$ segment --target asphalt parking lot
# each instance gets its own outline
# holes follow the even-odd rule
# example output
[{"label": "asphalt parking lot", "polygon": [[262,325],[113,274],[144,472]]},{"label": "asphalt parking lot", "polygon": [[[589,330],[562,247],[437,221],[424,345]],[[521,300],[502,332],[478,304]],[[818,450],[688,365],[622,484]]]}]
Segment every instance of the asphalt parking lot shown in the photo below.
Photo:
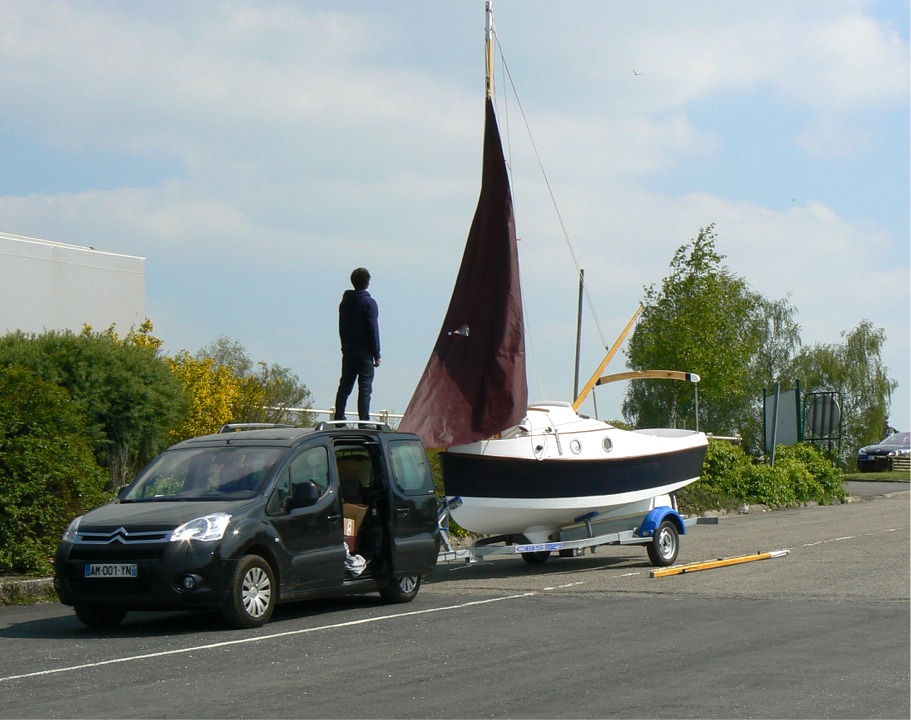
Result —
[{"label": "asphalt parking lot", "polygon": [[909,716],[909,567],[909,492],[903,490],[846,504],[722,517],[717,526],[697,526],[682,539],[680,564],[786,548],[781,558],[667,578],[650,578],[650,565],[641,547],[608,547],[585,557],[558,559],[533,567],[513,557],[468,566],[456,563],[437,566],[413,604],[387,607],[374,596],[280,606],[269,626],[249,631],[227,631],[215,614],[131,613],[117,631],[98,633],[83,629],[69,608],[54,603],[0,608],[0,717],[36,718],[55,717],[372,717],[702,717],[889,718]]}]

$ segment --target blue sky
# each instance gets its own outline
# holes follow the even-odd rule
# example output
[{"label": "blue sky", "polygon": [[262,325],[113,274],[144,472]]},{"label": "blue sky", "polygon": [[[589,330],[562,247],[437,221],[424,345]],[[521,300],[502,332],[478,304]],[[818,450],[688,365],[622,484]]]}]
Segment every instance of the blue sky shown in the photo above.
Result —
[{"label": "blue sky", "polygon": [[[0,231],[147,257],[148,313],[168,351],[196,350],[224,334],[241,342],[253,358],[290,367],[311,390],[315,407],[330,407],[338,378],[337,304],[353,267],[368,266],[380,309],[384,362],[377,375],[373,408],[403,412],[423,369],[445,312],[479,190],[483,109],[483,1],[177,3],[0,2]],[[911,428],[909,388],[909,2],[534,1],[495,0],[498,38],[578,262],[586,271],[592,308],[585,317],[581,375],[586,380],[635,310],[645,287],[662,281],[675,250],[713,222],[726,264],[770,300],[787,296],[797,310],[804,344],[834,343],[865,318],[886,331],[885,362],[900,385],[893,399],[892,425]],[[529,337],[529,386],[532,399],[571,400],[577,293],[575,269],[505,73],[498,59],[498,110],[512,170]],[[598,389],[598,416],[619,417],[622,388]],[[622,370],[622,354],[609,369]]]}]

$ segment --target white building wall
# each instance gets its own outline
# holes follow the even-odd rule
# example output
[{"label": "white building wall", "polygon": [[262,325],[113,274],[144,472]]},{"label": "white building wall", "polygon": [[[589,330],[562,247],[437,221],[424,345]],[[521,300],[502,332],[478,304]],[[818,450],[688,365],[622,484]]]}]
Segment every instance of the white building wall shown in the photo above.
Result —
[{"label": "white building wall", "polygon": [[39,333],[49,330],[71,330],[78,333],[86,323],[99,332],[115,323],[117,334],[124,335],[132,328],[137,328],[146,318],[145,281],[145,258],[99,251],[89,248],[4,233],[0,233],[0,334],[21,330],[28,333]]}]

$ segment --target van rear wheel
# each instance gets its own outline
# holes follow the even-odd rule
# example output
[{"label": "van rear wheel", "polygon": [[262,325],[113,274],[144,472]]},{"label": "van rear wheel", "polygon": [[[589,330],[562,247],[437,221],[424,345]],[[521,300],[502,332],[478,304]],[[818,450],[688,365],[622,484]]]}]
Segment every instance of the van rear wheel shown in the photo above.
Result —
[{"label": "van rear wheel", "polygon": [[407,603],[412,601],[417,595],[421,585],[421,576],[403,576],[405,577],[395,578],[390,581],[388,585],[384,587],[379,591],[382,598],[388,603]]}]

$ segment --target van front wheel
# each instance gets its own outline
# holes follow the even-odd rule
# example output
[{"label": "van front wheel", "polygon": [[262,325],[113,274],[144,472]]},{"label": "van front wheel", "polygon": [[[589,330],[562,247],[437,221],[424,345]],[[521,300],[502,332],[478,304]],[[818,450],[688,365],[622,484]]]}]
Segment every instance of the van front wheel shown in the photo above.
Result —
[{"label": "van front wheel", "polygon": [[407,603],[412,601],[417,595],[421,585],[421,576],[406,576],[392,579],[388,585],[380,590],[381,597],[388,603]]},{"label": "van front wheel", "polygon": [[229,596],[221,611],[222,616],[228,625],[235,628],[253,628],[263,626],[270,618],[277,600],[276,593],[277,589],[272,568],[266,560],[256,555],[250,555],[241,559],[237,565],[231,581]]}]

